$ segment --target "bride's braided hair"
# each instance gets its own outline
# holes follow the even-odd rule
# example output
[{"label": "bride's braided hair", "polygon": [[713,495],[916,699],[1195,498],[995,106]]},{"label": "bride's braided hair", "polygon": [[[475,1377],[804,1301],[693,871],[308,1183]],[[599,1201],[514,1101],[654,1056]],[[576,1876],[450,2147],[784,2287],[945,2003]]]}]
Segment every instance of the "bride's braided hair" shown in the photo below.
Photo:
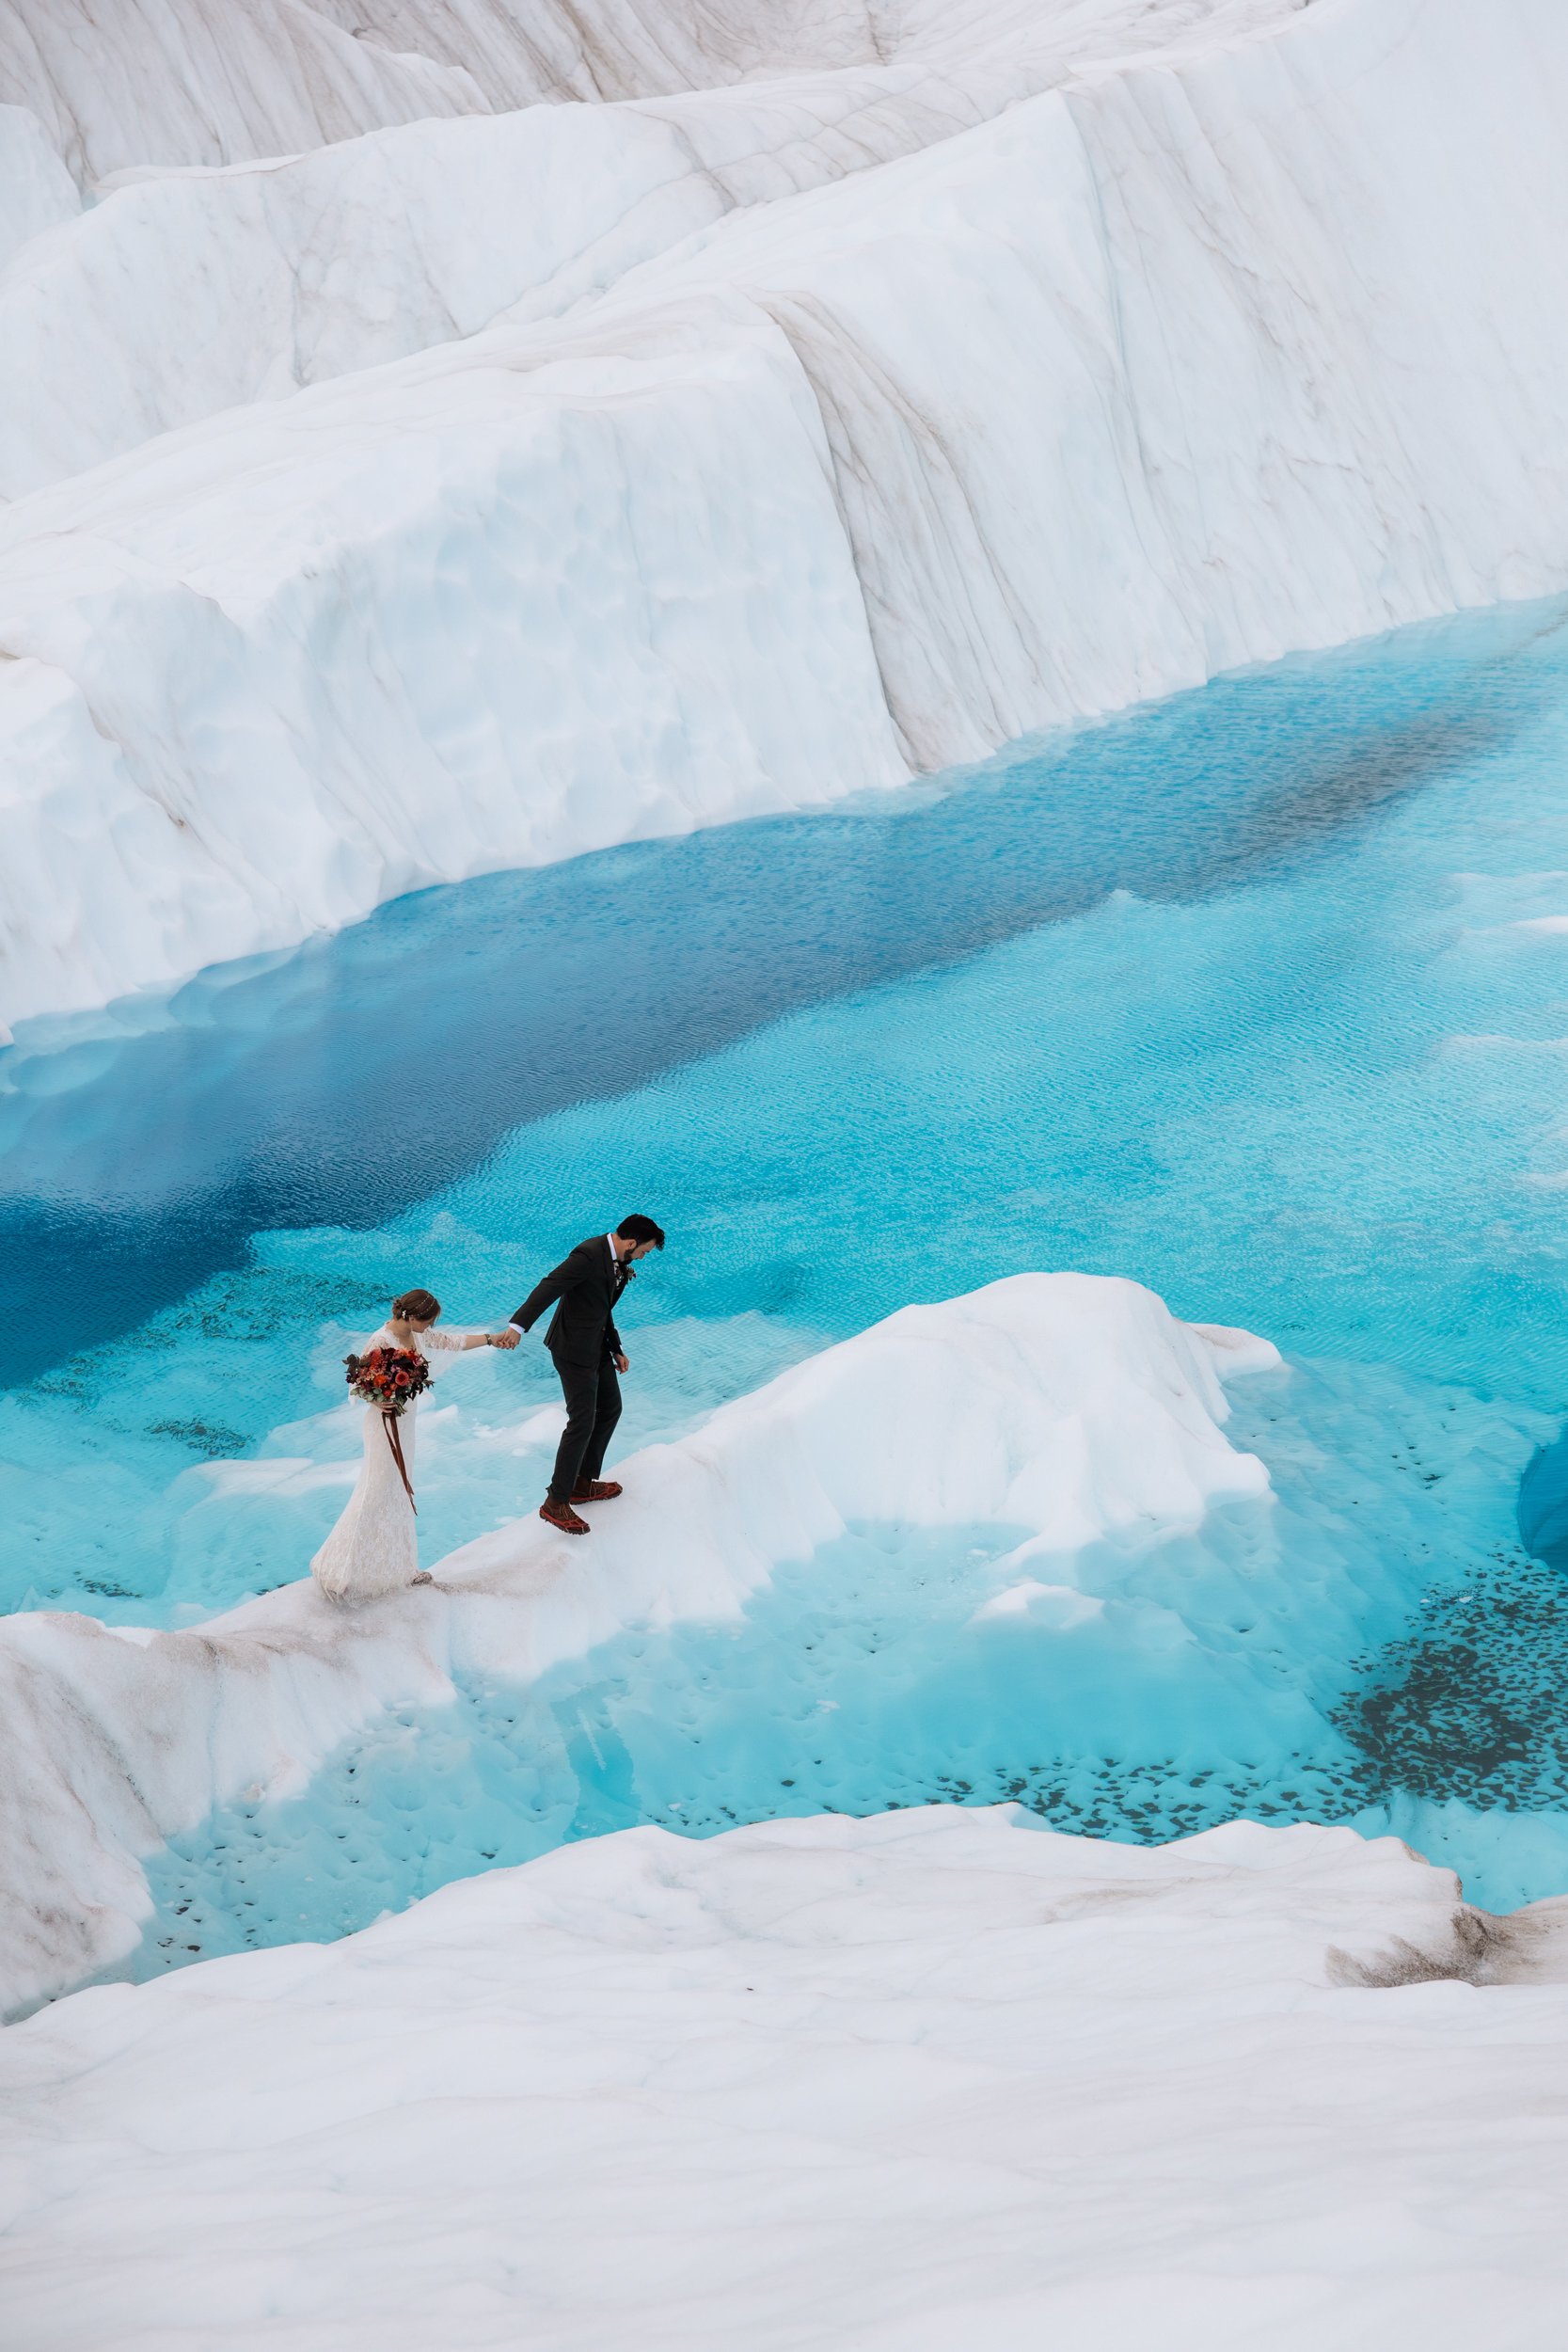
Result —
[{"label": "bride's braided hair", "polygon": [[413,1290],[393,1300],[392,1307],[393,1320],[408,1320],[421,1323],[434,1322],[441,1313],[440,1303],[430,1291],[421,1288]]}]

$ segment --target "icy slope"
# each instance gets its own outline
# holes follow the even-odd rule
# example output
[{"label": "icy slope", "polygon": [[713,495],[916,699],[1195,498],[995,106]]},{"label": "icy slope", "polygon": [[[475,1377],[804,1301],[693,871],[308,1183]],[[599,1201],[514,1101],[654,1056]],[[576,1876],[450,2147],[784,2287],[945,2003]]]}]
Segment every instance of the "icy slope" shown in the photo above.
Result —
[{"label": "icy slope", "polygon": [[[1103,58],[1285,20],[1301,0],[1112,0],[1023,14],[1006,0],[973,0],[933,23],[891,23],[847,44],[821,28],[821,46],[866,51],[851,64],[633,104],[540,106],[493,119],[419,122],[290,158],[210,170],[146,168],[109,179],[69,235],[37,243],[0,284],[0,498],[15,498],[219,409],[288,391],[475,331],[505,309],[515,319],[555,315],[736,206],[770,201],[929,146]],[[24,153],[43,134],[20,112],[10,147]]]},{"label": "icy slope", "polygon": [[1114,2352],[1290,2352],[1554,2342],[1568,2280],[1556,2189],[1568,2151],[1560,2084],[1568,2045],[1568,1965],[1560,1904],[1493,1921],[1462,1906],[1457,1883],[1389,1839],[1240,1823],[1154,1851],[1065,1838],[1007,1807],[795,1820],[694,1842],[637,1829],[464,1883],[331,1948],[304,1945],[203,1965],[153,1986],[87,1991],[0,2037],[8,2309],[16,2352],[220,2340],[227,2348],[537,2346],[537,2352],[599,2352],[610,2344],[913,2352],[1029,2352],[1053,2342]]},{"label": "icy slope", "polygon": [[57,1990],[130,1948],[150,1903],[136,1856],[245,1789],[298,1789],[335,1743],[388,1703],[451,1696],[451,1674],[479,1669],[525,1680],[632,1623],[733,1614],[781,1562],[805,1559],[854,1521],[937,1527],[992,1522],[1028,1532],[1009,1572],[1023,1605],[1083,1546],[1108,1533],[1135,1551],[1150,1537],[1199,1523],[1212,1500],[1267,1493],[1262,1465],[1227,1444],[1217,1365],[1243,1370],[1277,1359],[1266,1342],[1177,1324],[1155,1296],[1133,1283],[1063,1275],[1016,1277],[940,1308],[908,1310],[722,1408],[692,1438],[637,1454],[623,1471],[630,1493],[584,1548],[528,1518],[450,1556],[434,1588],[356,1611],[333,1611],[308,1581],[285,1587],[188,1633],[108,1629],[85,1617],[28,1613],[0,1623],[0,2009]]},{"label": "icy slope", "polygon": [[548,316],[714,219],[725,199],[678,128],[653,111],[570,107],[393,129],[282,162],[126,178],[63,234],[36,240],[0,280],[0,496],[10,500],[83,470],[172,428],[474,332],[505,309]]},{"label": "icy slope", "polygon": [[[807,804],[979,754],[1033,727],[1197,681],[1217,669],[1568,580],[1568,472],[1560,461],[1558,389],[1568,367],[1568,157],[1559,129],[1568,80],[1568,19],[1549,1],[1316,0],[1312,8],[1160,11],[1180,47],[1115,66],[1103,39],[1134,20],[1106,9],[1062,13],[1085,38],[1075,76],[972,129],[835,180],[845,158],[810,160],[807,192],[733,210],[666,252],[696,183],[660,183],[679,218],[639,228],[636,169],[603,257],[565,317],[517,321],[190,426],[16,502],[0,528],[0,1019],[84,1005],[341,922],[420,883],[764,809]],[[459,327],[512,278],[550,305],[570,237],[458,270],[432,216],[431,287],[390,303],[388,342],[427,337],[442,304]],[[304,209],[257,232],[274,325],[190,370],[198,404],[276,367],[295,290]],[[339,328],[307,305],[304,375]],[[173,366],[131,364],[151,379],[142,425],[156,425]],[[952,60],[931,66],[938,132],[951,126]],[[753,157],[773,151],[745,109],[724,118]],[[33,252],[82,256],[84,230],[66,223]],[[344,362],[378,345],[344,308]],[[369,286],[389,264],[373,230],[363,244]],[[808,148],[827,136],[816,97],[800,122]]]},{"label": "icy slope", "polygon": [[614,106],[571,105],[400,127],[292,158],[210,170],[126,172],[105,183],[69,235],[38,242],[0,283],[0,498],[15,499],[197,419],[472,333],[504,310],[518,320],[557,314],[737,206],[771,201],[937,143],[1064,79],[1096,56],[1169,44],[1191,27],[1263,23],[1291,14],[1301,0],[1149,7],[1138,0],[1018,18],[1001,0],[985,0],[910,40],[888,40],[887,60]]}]

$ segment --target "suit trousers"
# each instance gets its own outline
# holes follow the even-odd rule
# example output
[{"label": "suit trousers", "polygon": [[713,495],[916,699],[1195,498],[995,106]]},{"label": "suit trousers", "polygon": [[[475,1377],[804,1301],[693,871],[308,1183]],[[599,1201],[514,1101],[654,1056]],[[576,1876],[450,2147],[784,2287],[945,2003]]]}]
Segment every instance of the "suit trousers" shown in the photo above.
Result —
[{"label": "suit trousers", "polygon": [[607,1447],[623,1409],[616,1367],[607,1354],[598,1364],[576,1363],[552,1356],[564,1393],[567,1416],[549,1486],[550,1496],[557,1502],[567,1502],[578,1481],[599,1478]]}]

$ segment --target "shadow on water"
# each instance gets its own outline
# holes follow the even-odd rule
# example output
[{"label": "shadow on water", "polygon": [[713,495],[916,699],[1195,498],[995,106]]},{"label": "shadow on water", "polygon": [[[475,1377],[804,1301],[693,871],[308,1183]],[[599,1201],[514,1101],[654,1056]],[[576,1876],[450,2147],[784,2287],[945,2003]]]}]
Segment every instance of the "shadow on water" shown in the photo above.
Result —
[{"label": "shadow on water", "polygon": [[1520,1479],[1516,1513],[1518,1532],[1526,1551],[1554,1570],[1568,1571],[1568,1430],[1566,1426],[1553,1442],[1537,1450]]},{"label": "shadow on water", "polygon": [[0,1058],[0,1279],[11,1307],[7,1380],[19,1381],[123,1330],[243,1256],[252,1232],[334,1224],[368,1229],[461,1175],[518,1124],[584,1100],[612,1097],[802,1005],[955,960],[1040,924],[1079,914],[1118,889],[1150,899],[1200,897],[1299,863],[1528,723],[1534,707],[1560,691],[1562,608],[1520,607],[1220,680],[1196,692],[1016,748],[981,770],[837,811],[743,823],[419,893],[287,956],[214,968],[162,1003],[77,1025],[38,1024]]}]

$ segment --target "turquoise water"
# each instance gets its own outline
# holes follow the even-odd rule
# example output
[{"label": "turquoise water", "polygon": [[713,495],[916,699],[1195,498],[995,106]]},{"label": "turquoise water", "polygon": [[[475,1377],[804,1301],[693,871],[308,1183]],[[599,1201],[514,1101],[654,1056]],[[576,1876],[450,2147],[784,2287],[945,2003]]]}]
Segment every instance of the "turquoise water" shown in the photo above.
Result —
[{"label": "turquoise water", "polygon": [[[291,1805],[236,1810],[156,1863],[162,1912],[142,1965],[282,1934],[338,1932],[453,1875],[635,1818],[705,1829],[764,1812],[1023,1792],[1055,1819],[1118,1835],[1167,1835],[1243,1810],[1395,1822],[1498,1903],[1568,1885],[1560,1581],[1520,1552],[1513,1517],[1518,1475],[1568,1397],[1568,630],[1560,607],[1508,610],[1238,677],[853,811],[744,827],[409,899],[350,936],[96,1023],[36,1030],[0,1059],[0,1123],[10,1175],[0,1227],[36,1287],[0,1410],[8,1606],[75,1606],[133,1622],[187,1622],[302,1571],[352,1475],[353,1421],[335,1402],[339,1357],[396,1288],[427,1281],[457,1320],[500,1320],[567,1243],[634,1204],[671,1229],[626,1318],[634,1364],[622,1453],[900,1305],[1037,1265],[1134,1275],[1183,1314],[1266,1331],[1293,1367],[1238,1391],[1238,1435],[1268,1460],[1283,1501],[1272,1537],[1243,1512],[1139,1565],[1093,1629],[972,1623],[1000,1531],[937,1545],[888,1529],[784,1574],[739,1628],[628,1636],[527,1693],[475,1687],[455,1708],[379,1726]],[[429,1557],[535,1504],[554,1435],[547,1363],[529,1348],[455,1367],[420,1438],[421,1540]]]}]

